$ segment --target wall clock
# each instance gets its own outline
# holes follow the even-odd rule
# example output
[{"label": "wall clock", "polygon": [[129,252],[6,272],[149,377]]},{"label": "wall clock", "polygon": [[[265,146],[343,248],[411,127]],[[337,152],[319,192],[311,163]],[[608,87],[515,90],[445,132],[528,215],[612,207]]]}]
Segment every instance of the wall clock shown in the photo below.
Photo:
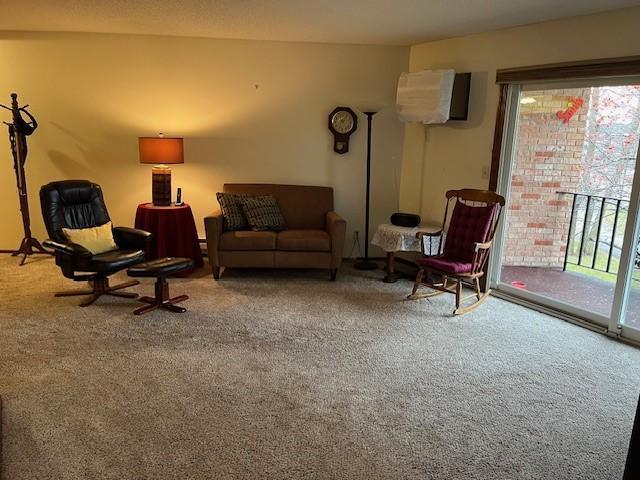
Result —
[{"label": "wall clock", "polygon": [[357,128],[357,117],[351,108],[345,107],[337,107],[329,114],[328,121],[329,130],[334,134],[334,144],[333,149],[335,153],[342,154],[349,152],[349,137]]}]

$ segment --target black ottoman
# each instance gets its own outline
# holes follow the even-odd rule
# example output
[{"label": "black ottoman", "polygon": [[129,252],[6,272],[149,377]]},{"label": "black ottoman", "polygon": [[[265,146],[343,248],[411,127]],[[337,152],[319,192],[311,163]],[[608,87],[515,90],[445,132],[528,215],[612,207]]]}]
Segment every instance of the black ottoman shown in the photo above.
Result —
[{"label": "black ottoman", "polygon": [[181,295],[170,299],[167,277],[181,272],[193,268],[194,264],[194,260],[187,258],[167,257],[138,264],[128,268],[127,274],[132,277],[156,277],[155,290],[155,298],[144,296],[137,299],[148,304],[137,309],[132,313],[139,315],[149,312],[158,308],[163,308],[178,313],[184,313],[186,309],[175,304],[190,298],[186,295]]}]

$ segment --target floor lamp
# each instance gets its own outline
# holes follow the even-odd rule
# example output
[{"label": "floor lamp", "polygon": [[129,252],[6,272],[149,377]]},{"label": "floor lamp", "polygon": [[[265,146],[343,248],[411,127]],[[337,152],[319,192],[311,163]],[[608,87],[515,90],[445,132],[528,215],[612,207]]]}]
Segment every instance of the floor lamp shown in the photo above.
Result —
[{"label": "floor lamp", "polygon": [[354,267],[361,270],[371,270],[379,268],[377,264],[369,259],[369,243],[368,239],[369,235],[370,211],[370,190],[371,168],[371,149],[372,127],[372,119],[376,112],[372,111],[365,111],[364,113],[367,117],[367,153],[366,176],[366,189],[365,218],[364,257],[354,263]]}]

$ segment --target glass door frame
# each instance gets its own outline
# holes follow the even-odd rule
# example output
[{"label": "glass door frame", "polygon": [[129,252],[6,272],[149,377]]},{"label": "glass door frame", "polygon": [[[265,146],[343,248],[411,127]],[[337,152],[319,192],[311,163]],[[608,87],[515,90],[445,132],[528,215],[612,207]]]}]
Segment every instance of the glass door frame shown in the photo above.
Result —
[{"label": "glass door frame", "polygon": [[634,266],[634,258],[640,234],[640,165],[640,146],[636,159],[636,168],[633,181],[629,209],[629,214],[627,219],[618,275],[609,330],[616,331],[624,337],[640,342],[640,330],[628,326],[624,323],[632,281]]},{"label": "glass door frame", "polygon": [[640,342],[640,331],[624,325],[624,317],[632,279],[633,267],[633,258],[632,253],[636,247],[640,232],[640,146],[637,153],[635,170],[620,262],[614,293],[613,303],[610,317],[580,308],[536,293],[525,291],[500,282],[501,268],[506,235],[511,197],[511,178],[514,165],[519,118],[520,96],[524,85],[549,89],[582,86],[600,86],[640,84],[640,76],[605,79],[580,79],[560,81],[513,83],[508,84],[506,109],[505,113],[498,175],[497,192],[506,198],[505,212],[496,232],[494,247],[490,256],[488,277],[491,288],[505,295],[575,319],[581,320],[598,327],[606,333],[623,336]]}]

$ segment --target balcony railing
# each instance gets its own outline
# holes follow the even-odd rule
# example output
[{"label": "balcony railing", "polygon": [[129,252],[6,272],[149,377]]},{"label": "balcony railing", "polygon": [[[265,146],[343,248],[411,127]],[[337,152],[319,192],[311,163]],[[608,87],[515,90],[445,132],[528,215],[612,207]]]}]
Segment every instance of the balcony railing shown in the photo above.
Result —
[{"label": "balcony railing", "polygon": [[[626,218],[629,207],[629,201],[624,199],[564,191],[558,191],[557,194],[573,196],[571,213],[564,258],[563,270],[567,271],[567,265],[571,264],[606,273],[617,274],[619,257]],[[640,258],[636,253],[636,266],[639,262]]]}]

